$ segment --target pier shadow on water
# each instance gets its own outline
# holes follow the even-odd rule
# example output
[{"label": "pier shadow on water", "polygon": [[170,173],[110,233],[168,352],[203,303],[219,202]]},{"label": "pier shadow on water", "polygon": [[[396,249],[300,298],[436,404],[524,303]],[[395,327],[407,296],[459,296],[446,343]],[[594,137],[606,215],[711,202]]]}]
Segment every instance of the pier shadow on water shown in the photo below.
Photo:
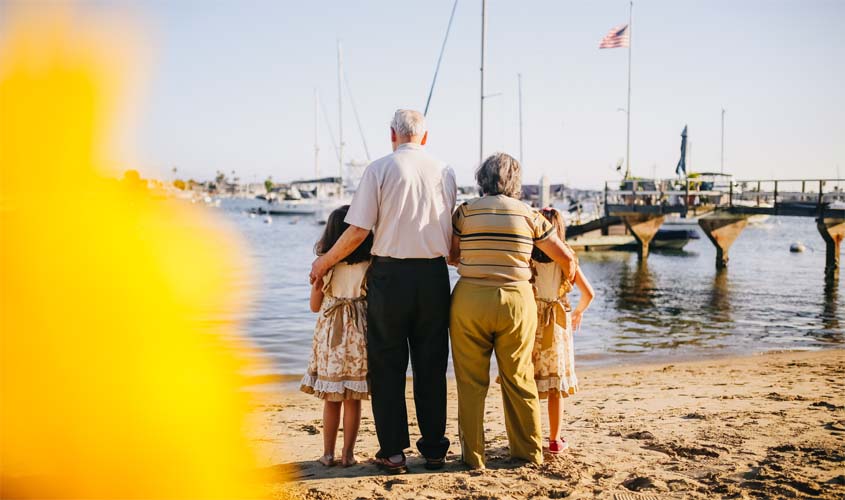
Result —
[{"label": "pier shadow on water", "polygon": [[729,274],[725,268],[716,270],[709,295],[708,305],[708,309],[713,315],[714,320],[722,322],[732,322],[731,291],[729,281]]},{"label": "pier shadow on water", "polygon": [[[819,259],[815,254],[796,256],[761,247],[772,235],[768,232],[750,230],[748,234],[761,233],[745,242],[747,249],[739,245],[736,258],[728,269],[713,269],[711,248],[698,244],[693,251],[673,254],[654,253],[645,261],[640,261],[636,255],[617,252],[581,256],[585,272],[596,286],[598,297],[585,324],[585,334],[575,341],[591,349],[604,349],[604,359],[615,356],[624,357],[630,362],[651,361],[660,358],[693,357],[758,352],[775,349],[815,349],[845,344],[839,289],[839,275],[827,276],[821,284],[818,279],[824,276],[823,269],[815,267]],[[605,336],[600,346],[589,336],[594,333]],[[594,364],[603,358],[599,355],[585,359],[588,364]]]},{"label": "pier shadow on water", "polygon": [[729,328],[714,328],[716,324],[731,324],[731,295],[727,272],[719,272],[714,276],[710,287],[694,291],[684,289],[683,279],[662,276],[651,270],[649,262],[632,258],[619,270],[615,308],[619,313],[615,321],[618,327],[612,351],[622,353],[630,353],[711,345],[728,334]]},{"label": "pier shadow on water", "polygon": [[828,336],[833,340],[840,342],[845,342],[845,335],[842,331],[842,325],[839,319],[838,313],[839,285],[840,281],[839,270],[825,276],[824,287],[824,307],[821,316],[821,320],[824,328],[828,332],[821,332],[821,336]]}]

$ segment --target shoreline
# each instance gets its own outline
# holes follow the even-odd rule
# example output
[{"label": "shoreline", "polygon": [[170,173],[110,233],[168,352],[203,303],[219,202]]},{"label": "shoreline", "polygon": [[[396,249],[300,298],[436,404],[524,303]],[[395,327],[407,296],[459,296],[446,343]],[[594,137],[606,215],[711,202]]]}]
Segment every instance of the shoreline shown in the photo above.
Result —
[{"label": "shoreline", "polygon": [[[607,356],[607,363],[594,364],[593,362],[580,360],[576,354],[576,369],[579,374],[583,372],[600,371],[608,369],[622,369],[645,368],[655,365],[675,364],[750,358],[760,356],[797,353],[819,353],[833,351],[845,351],[845,343],[841,347],[809,348],[789,348],[750,352],[738,352],[692,353],[680,355],[660,354],[649,360],[627,360],[628,356],[624,355]],[[302,373],[266,373],[246,376],[247,382],[246,387],[247,391],[263,393],[272,390],[280,390],[284,392],[294,389],[298,389],[298,384],[304,373],[304,364]],[[454,383],[454,372],[450,370],[447,374],[447,380]],[[491,367],[495,367],[495,355],[491,359]],[[451,369],[452,360],[450,351],[449,364]],[[409,381],[413,378],[409,375],[405,379]]]},{"label": "shoreline", "polygon": [[[365,402],[357,449],[359,466],[326,468],[314,462],[322,453],[321,402],[293,388],[251,394],[254,404],[249,425],[250,436],[257,447],[261,466],[271,475],[266,485],[274,498],[354,499],[364,498],[613,498],[636,494],[662,498],[732,498],[777,497],[842,498],[845,490],[845,349],[831,349],[807,352],[792,351],[689,361],[676,361],[579,370],[580,392],[566,401],[562,429],[572,448],[558,456],[547,455],[543,466],[525,465],[508,457],[499,387],[492,383],[486,405],[487,471],[469,471],[460,463],[454,379],[449,382],[447,434],[452,443],[444,472],[426,472],[415,448],[408,453],[410,474],[395,476],[382,475],[369,461],[378,450],[370,408]],[[408,390],[411,443],[419,437],[411,395]],[[278,478],[286,470],[295,480],[285,484]],[[543,402],[543,430],[548,433],[546,406]]]}]

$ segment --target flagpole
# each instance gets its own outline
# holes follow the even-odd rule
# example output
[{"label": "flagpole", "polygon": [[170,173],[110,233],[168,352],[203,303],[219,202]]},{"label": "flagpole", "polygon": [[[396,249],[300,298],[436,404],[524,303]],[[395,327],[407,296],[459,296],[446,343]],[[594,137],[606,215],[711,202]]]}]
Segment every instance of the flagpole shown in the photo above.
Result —
[{"label": "flagpole", "polygon": [[630,133],[631,111],[631,62],[632,40],[632,15],[633,1],[631,0],[629,6],[629,20],[628,29],[629,41],[628,46],[629,50],[628,59],[628,85],[627,108],[627,134],[626,157],[626,170],[625,179],[630,178],[631,171],[630,166]]},{"label": "flagpole", "polygon": [[480,100],[480,132],[479,155],[479,164],[484,160],[484,110],[485,88],[485,77],[484,73],[485,61],[486,37],[487,20],[486,5],[486,0],[482,0],[482,17],[481,50],[481,60],[480,75],[481,79]]},{"label": "flagpole", "polygon": [[725,110],[726,109],[722,108],[721,113],[721,146],[720,163],[721,173],[724,174],[724,132],[725,114]]}]

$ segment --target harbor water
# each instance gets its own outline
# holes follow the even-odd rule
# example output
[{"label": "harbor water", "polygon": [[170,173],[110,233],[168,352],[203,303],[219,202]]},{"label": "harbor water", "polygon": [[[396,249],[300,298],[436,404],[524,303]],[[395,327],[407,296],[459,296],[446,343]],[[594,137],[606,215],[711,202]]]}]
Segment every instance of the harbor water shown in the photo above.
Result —
[{"label": "harbor water", "polygon": [[[845,306],[840,290],[841,279],[824,280],[824,244],[811,218],[771,217],[764,222],[748,225],[730,250],[729,270],[715,270],[715,247],[704,237],[691,241],[682,251],[654,252],[641,264],[634,252],[600,252],[579,254],[583,269],[596,291],[596,298],[575,338],[577,366],[594,366],[658,362],[789,349],[845,348]],[[260,377],[292,378],[302,374],[310,352],[316,314],[310,312],[308,274],[314,257],[313,246],[323,229],[312,217],[275,217],[268,225],[262,216],[251,218],[244,211],[255,203],[247,200],[224,200],[221,207],[213,209],[243,236],[256,285],[245,313],[229,320],[238,320],[263,362]],[[799,240],[807,249],[802,253],[789,253],[790,245]],[[458,275],[451,269],[453,284]]]}]

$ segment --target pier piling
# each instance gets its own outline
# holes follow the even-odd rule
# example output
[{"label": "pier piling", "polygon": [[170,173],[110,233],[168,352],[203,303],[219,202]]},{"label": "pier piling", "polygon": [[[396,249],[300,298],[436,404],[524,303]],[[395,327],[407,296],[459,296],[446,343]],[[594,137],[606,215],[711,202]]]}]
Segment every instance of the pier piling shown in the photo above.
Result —
[{"label": "pier piling", "polygon": [[725,212],[720,212],[707,215],[699,218],[699,225],[716,248],[716,269],[723,269],[727,267],[728,259],[728,250],[733,243],[747,224],[748,215],[733,214]]},{"label": "pier piling", "polygon": [[[705,173],[701,179],[694,182],[687,180],[680,189],[677,179],[661,180],[635,180],[627,178],[621,182],[611,181],[605,182],[604,201],[604,217],[579,226],[567,228],[567,235],[575,236],[600,229],[603,236],[608,236],[612,218],[623,222],[636,240],[641,259],[648,257],[650,243],[663,222],[663,216],[668,214],[697,215],[707,212],[698,219],[699,225],[716,248],[716,267],[721,270],[727,267],[729,249],[746,225],[748,217],[759,215],[787,216],[813,218],[826,244],[826,277],[834,277],[838,274],[841,243],[845,237],[845,208],[839,204],[845,200],[845,191],[839,187],[845,179],[785,179],[736,181],[730,175]],[[811,190],[817,185],[818,191]]]},{"label": "pier piling", "polygon": [[664,221],[664,215],[659,215],[640,213],[629,214],[619,215],[636,240],[638,245],[638,254],[641,259],[646,259],[648,255],[650,243]]},{"label": "pier piling", "polygon": [[833,275],[839,269],[840,247],[841,242],[845,239],[845,219],[837,218],[826,218],[822,217],[817,220],[817,228],[826,244],[826,260],[825,271],[826,275]]}]

